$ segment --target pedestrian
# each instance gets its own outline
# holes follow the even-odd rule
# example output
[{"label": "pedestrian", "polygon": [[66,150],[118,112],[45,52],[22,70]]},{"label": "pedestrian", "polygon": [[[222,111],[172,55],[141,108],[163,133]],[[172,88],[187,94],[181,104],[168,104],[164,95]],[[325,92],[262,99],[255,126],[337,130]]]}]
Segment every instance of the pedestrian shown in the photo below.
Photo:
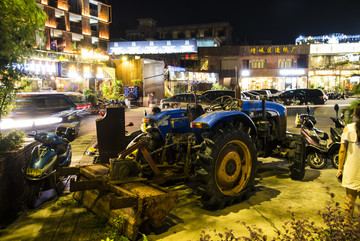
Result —
[{"label": "pedestrian", "polygon": [[151,92],[148,96],[148,104],[149,108],[151,103],[152,104],[153,103],[154,95],[153,93],[155,92]]},{"label": "pedestrian", "polygon": [[152,110],[155,106],[156,108],[156,102],[157,102],[155,94],[155,92],[151,92],[149,96],[149,106]]},{"label": "pedestrian", "polygon": [[345,219],[344,224],[349,225],[352,219],[353,214],[354,210],[354,206],[357,195],[360,190],[360,163],[359,159],[360,153],[360,103],[354,108],[354,115],[356,119],[355,123],[349,124],[345,127],[341,139],[341,144],[339,152],[339,164],[337,176],[338,180],[342,182],[342,186],[346,188],[345,207]]}]

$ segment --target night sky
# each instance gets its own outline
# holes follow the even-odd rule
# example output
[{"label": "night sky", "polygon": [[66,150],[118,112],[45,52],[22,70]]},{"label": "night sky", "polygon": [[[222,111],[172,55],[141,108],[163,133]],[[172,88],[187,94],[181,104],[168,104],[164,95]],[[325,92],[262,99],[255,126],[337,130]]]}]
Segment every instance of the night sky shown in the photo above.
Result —
[{"label": "night sky", "polygon": [[164,26],[220,22],[225,21],[230,23],[233,28],[233,32],[234,42],[240,44],[257,44],[261,40],[270,40],[274,44],[295,44],[295,38],[301,35],[307,36],[311,35],[314,36],[333,33],[343,33],[349,35],[355,35],[360,34],[360,1],[352,0],[333,1],[301,0],[296,1],[290,0],[267,0],[231,1],[219,0],[215,2],[211,1],[161,1],[111,0],[113,18],[113,22],[110,26],[110,36],[112,40],[121,38],[125,38],[125,30],[137,28],[137,18],[152,18],[157,20],[157,26]]}]

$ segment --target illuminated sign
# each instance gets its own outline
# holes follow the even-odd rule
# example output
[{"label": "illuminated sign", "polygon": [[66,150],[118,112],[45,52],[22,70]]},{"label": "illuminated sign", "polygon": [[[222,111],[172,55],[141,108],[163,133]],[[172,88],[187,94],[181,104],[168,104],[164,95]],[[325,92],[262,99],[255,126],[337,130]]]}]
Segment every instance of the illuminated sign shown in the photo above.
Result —
[{"label": "illuminated sign", "polygon": [[360,43],[343,43],[341,44],[314,44],[310,45],[310,54],[319,54],[338,53],[355,53],[360,52]]},{"label": "illuminated sign", "polygon": [[197,72],[187,72],[189,71],[181,72],[175,72],[171,71],[170,74],[170,79],[173,80],[183,80],[199,82],[204,83],[212,83],[217,82],[219,78],[217,73]]},{"label": "illuminated sign", "polygon": [[187,69],[186,68],[175,66],[168,66],[168,70],[170,71],[183,72]]},{"label": "illuminated sign", "polygon": [[281,76],[298,76],[305,75],[305,70],[303,69],[282,69],[278,71]]},{"label": "illuminated sign", "polygon": [[29,72],[33,74],[46,75],[56,75],[57,73],[57,63],[49,61],[32,61],[30,62],[25,64],[25,71]]},{"label": "illuminated sign", "polygon": [[314,75],[340,75],[340,70],[316,70],[318,71],[314,71]]},{"label": "illuminated sign", "polygon": [[108,43],[108,53],[117,55],[128,54],[160,54],[183,53],[197,53],[197,45],[195,40],[165,40],[163,41],[137,41],[129,42],[131,41],[117,42],[112,42]]},{"label": "illuminated sign", "polygon": [[289,45],[291,46],[259,46],[249,47],[249,50],[250,54],[288,54],[295,53],[297,47],[293,45]]}]

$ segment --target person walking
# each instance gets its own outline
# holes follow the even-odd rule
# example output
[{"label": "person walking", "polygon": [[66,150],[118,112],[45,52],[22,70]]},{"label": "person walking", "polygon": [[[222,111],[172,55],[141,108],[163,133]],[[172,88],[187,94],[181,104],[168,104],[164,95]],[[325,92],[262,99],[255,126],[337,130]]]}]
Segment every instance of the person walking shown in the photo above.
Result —
[{"label": "person walking", "polygon": [[338,181],[342,181],[342,186],[346,188],[345,207],[345,219],[344,224],[347,225],[351,222],[354,210],[354,206],[357,195],[360,190],[360,158],[359,160],[360,152],[360,103],[354,108],[354,115],[356,119],[355,123],[349,124],[345,127],[341,139],[341,144],[339,152],[339,165],[337,175]]}]

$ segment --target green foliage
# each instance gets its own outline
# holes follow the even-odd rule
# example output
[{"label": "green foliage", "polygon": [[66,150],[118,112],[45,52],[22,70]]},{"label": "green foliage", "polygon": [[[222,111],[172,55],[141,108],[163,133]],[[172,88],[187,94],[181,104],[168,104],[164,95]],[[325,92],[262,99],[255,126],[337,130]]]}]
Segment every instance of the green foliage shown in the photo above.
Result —
[{"label": "green foliage", "polygon": [[142,80],[138,79],[133,79],[135,80],[131,80],[131,82],[138,86],[140,86],[142,84]]},{"label": "green foliage", "polygon": [[108,228],[105,234],[106,238],[106,241],[109,240],[129,241],[127,240],[129,239],[123,236],[122,235],[123,231],[125,222],[124,220],[124,216],[123,215],[119,215],[119,216],[113,219],[113,226],[110,227],[112,228]]},{"label": "green foliage", "polygon": [[[215,229],[203,230],[200,235],[200,241],[217,240],[244,240],[248,241],[283,240],[299,241],[308,240],[346,240],[351,241],[360,240],[359,225],[360,227],[360,214],[354,217],[350,225],[344,225],[344,211],[339,207],[339,203],[334,201],[334,194],[328,193],[331,198],[331,200],[327,202],[326,208],[322,210],[319,210],[317,214],[322,218],[323,222],[321,226],[316,225],[314,222],[307,219],[297,218],[293,212],[289,208],[290,217],[290,221],[287,221],[282,225],[283,231],[275,228],[276,238],[270,239],[262,230],[255,225],[250,226],[243,222],[237,222],[245,226],[249,232],[248,236],[237,237],[234,232],[234,230],[225,229],[225,232],[219,232]],[[213,235],[217,238],[213,239],[212,235]]]},{"label": "green foliage", "polygon": [[20,146],[20,144],[24,142],[25,134],[24,132],[16,130],[13,130],[5,134],[0,133],[0,153],[12,150]]},{"label": "green foliage", "polygon": [[357,105],[358,104],[360,103],[360,99],[355,99],[357,100],[352,101],[348,107],[347,107],[342,111],[345,117],[345,122],[347,123],[351,123],[355,120],[353,120],[353,116],[354,110]]},{"label": "green foliage", "polygon": [[123,94],[121,94],[123,85],[123,82],[120,80],[114,79],[116,80],[111,80],[107,82],[103,82],[101,85],[101,89],[103,93],[103,97],[107,99],[108,100],[123,100],[124,98]]},{"label": "green foliage", "polygon": [[360,84],[358,84],[354,86],[352,90],[352,93],[356,95],[359,95],[360,93]]},{"label": "green foliage", "polygon": [[44,28],[44,23],[46,19],[46,14],[39,8],[34,0],[0,0],[0,7],[0,73],[0,119],[7,111],[8,105],[14,97],[13,93],[22,88],[21,84],[19,82],[24,75],[24,61],[35,52],[34,47],[36,43],[36,34],[41,35],[40,28]]},{"label": "green foliage", "polygon": [[213,83],[211,90],[228,90],[228,88],[224,86],[221,86],[218,82],[214,82],[216,83]]},{"label": "green foliage", "polygon": [[98,98],[95,94],[94,95],[91,89],[84,89],[83,94],[86,100],[91,103],[92,106],[95,106],[97,104]]}]

